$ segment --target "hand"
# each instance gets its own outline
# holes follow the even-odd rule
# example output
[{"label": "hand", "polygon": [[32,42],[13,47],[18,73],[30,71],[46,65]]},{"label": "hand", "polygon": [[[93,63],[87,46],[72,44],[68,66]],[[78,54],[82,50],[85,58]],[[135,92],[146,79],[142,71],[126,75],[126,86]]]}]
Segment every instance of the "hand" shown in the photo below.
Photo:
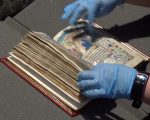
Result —
[{"label": "hand", "polygon": [[74,2],[65,7],[63,17],[62,15],[62,19],[66,19],[70,18],[70,24],[75,24],[77,21],[81,16],[81,15],[85,15],[87,20],[90,22],[92,22],[95,18],[103,16],[107,14],[113,10],[117,5],[119,5],[125,1],[123,0],[78,0]]},{"label": "hand", "polygon": [[90,70],[81,72],[78,77],[78,84],[79,88],[81,88],[83,95],[84,95],[91,98],[108,98],[112,99],[123,98],[130,98],[131,89],[135,78],[137,73],[137,71],[133,68],[131,68],[127,66],[119,64],[99,64],[95,66]]}]

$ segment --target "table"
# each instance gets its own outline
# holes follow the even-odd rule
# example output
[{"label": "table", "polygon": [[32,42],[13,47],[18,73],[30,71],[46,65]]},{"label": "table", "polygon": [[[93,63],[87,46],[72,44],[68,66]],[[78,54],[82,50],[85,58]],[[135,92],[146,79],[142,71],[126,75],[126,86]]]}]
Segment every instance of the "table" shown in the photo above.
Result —
[{"label": "table", "polygon": [[[52,102],[11,71],[4,66],[5,65],[0,64],[0,108],[0,120],[37,120],[48,120],[46,119],[55,120],[71,120],[69,119],[78,120],[125,120],[137,120],[148,119],[147,113],[150,113],[150,106],[143,104],[141,108],[137,110],[131,107],[131,102],[127,100],[119,100],[115,101],[102,99],[93,101],[93,102],[87,105],[80,115],[72,118],[58,107]],[[71,1],[69,0],[43,0],[36,0],[13,18],[8,17],[5,21],[0,23],[0,56],[7,56],[12,47],[16,45],[20,40],[22,36],[26,33],[28,29],[45,32],[46,33],[53,37],[55,34],[68,25],[67,21],[63,21],[59,18],[63,12],[63,7]],[[131,44],[138,49],[145,53],[150,55],[150,31],[150,23],[147,22],[150,18],[148,14],[150,9],[142,7],[137,7],[130,5],[126,4],[121,7],[114,10],[114,12],[107,16],[96,21],[100,24],[110,32],[123,40],[125,40]],[[150,72],[150,66],[148,63],[146,70],[148,72]],[[144,25],[147,26],[146,29],[142,29]],[[137,26],[139,22],[140,26]]]}]

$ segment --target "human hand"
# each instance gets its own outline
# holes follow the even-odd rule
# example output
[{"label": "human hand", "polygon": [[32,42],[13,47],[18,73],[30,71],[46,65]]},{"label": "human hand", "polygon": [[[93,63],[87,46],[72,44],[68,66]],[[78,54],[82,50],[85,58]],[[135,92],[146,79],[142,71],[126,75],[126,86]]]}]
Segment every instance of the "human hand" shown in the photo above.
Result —
[{"label": "human hand", "polygon": [[88,71],[81,71],[78,77],[78,85],[81,90],[82,90],[82,94],[88,97],[93,98],[108,98],[112,99],[123,98],[130,98],[130,95],[133,83],[136,76],[137,72],[134,68],[131,68],[127,66],[119,64],[97,64],[97,65],[92,68],[92,69]]},{"label": "human hand", "polygon": [[64,13],[62,17],[62,19],[67,20],[65,19],[70,19],[69,22],[71,24],[75,24],[77,21],[81,16],[81,15],[85,15],[87,20],[90,22],[92,22],[95,18],[103,16],[107,14],[113,10],[116,6],[121,4],[125,1],[123,0],[78,0],[70,4],[64,8]]}]

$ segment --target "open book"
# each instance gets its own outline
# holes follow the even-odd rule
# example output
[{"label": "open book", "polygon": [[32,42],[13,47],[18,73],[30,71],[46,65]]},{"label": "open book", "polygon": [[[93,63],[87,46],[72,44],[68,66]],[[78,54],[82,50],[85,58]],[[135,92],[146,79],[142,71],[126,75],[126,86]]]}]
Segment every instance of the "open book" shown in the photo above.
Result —
[{"label": "open book", "polygon": [[69,26],[61,31],[52,39],[47,35],[43,33],[39,32],[30,32],[25,35],[22,39],[19,44],[15,46],[9,54],[11,54],[2,62],[4,63],[13,70],[26,80],[32,85],[39,90],[72,116],[74,115],[91,100],[82,95],[80,90],[77,85],[77,74],[81,71],[90,69],[93,66],[100,63],[111,63],[124,64],[133,67],[137,66],[144,62],[149,61],[149,57],[145,55],[128,44],[119,41],[107,33],[97,24],[93,23],[91,30],[87,29],[89,26],[86,21],[80,21],[74,26]]}]

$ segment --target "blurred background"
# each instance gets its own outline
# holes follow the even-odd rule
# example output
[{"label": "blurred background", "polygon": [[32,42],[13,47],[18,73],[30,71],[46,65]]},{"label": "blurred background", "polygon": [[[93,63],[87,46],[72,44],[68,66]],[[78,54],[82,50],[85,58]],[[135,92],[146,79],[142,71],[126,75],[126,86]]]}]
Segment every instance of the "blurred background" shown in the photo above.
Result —
[{"label": "blurred background", "polygon": [[11,16],[11,17],[18,13],[19,12],[35,0],[0,0],[0,21],[4,20],[7,16]]}]

